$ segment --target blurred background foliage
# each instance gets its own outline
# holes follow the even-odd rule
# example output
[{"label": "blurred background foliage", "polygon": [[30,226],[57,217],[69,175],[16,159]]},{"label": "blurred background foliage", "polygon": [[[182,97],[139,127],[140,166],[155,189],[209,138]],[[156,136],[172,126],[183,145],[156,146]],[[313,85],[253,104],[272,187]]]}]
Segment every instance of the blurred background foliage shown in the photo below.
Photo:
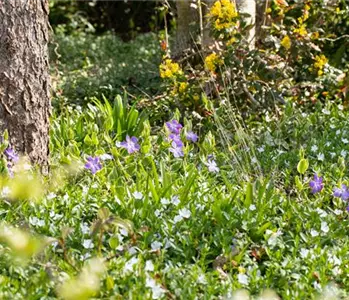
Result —
[{"label": "blurred background foliage", "polygon": [[[139,33],[154,32],[164,28],[164,18],[163,1],[159,0],[151,1],[144,0],[134,1],[98,1],[94,0],[86,1],[70,0],[72,1],[50,0],[50,22],[52,27],[65,26],[67,33],[71,33],[76,30],[77,19],[83,19],[87,22],[92,25],[94,30],[97,34],[101,34],[110,31],[114,32],[125,41],[132,39]],[[170,20],[171,16],[167,16]]]}]

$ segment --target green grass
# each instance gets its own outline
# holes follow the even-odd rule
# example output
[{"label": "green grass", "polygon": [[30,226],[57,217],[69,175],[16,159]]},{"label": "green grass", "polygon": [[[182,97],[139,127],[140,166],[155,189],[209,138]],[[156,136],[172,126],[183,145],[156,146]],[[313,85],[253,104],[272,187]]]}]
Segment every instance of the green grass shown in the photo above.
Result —
[{"label": "green grass", "polygon": [[[186,299],[218,299],[230,295],[241,287],[256,296],[269,287],[283,299],[312,299],[330,284],[335,284],[345,296],[349,289],[347,269],[349,244],[347,235],[348,221],[347,204],[332,196],[332,189],[342,183],[348,183],[347,156],[344,151],[349,151],[347,138],[348,113],[335,106],[319,107],[306,115],[289,105],[280,119],[264,121],[250,125],[247,130],[256,156],[245,162],[243,170],[249,170],[249,182],[241,180],[242,169],[231,163],[231,157],[218,137],[202,134],[197,144],[185,142],[185,157],[176,159],[168,150],[169,146],[165,129],[152,131],[147,122],[139,135],[142,151],[129,155],[115,144],[122,134],[107,122],[108,116],[101,105],[80,111],[69,108],[53,117],[51,135],[53,176],[47,183],[46,195],[35,202],[29,200],[1,201],[0,208],[3,224],[20,228],[25,236],[19,235],[21,241],[27,241],[26,247],[17,244],[16,232],[9,236],[2,230],[0,293],[2,299],[52,299],[60,295],[67,299],[104,298],[149,299],[153,298]],[[82,167],[87,155],[100,155],[113,154],[113,159],[104,161],[102,170],[94,176]],[[311,194],[308,183],[316,171],[324,178],[324,189],[318,194]],[[214,154],[220,170],[218,174],[210,173],[205,163],[209,154]],[[310,163],[304,175],[297,173],[297,164],[303,155]],[[61,163],[71,167],[65,178],[58,170]],[[99,261],[91,266],[85,267],[94,256],[104,261],[104,269]],[[251,149],[236,147],[234,154],[238,156]],[[191,123],[186,121],[184,131],[191,130]],[[42,237],[53,238],[45,244]],[[36,251],[36,243],[43,247]],[[130,129],[123,127],[123,133]],[[258,161],[259,169],[254,167]]]}]

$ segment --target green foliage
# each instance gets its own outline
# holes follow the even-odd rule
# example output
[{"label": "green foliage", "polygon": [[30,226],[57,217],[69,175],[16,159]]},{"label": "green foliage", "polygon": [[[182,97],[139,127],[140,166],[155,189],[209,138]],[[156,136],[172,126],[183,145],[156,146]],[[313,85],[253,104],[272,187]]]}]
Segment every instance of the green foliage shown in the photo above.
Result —
[{"label": "green foliage", "polygon": [[[141,143],[150,143],[146,151],[129,155],[122,149],[115,146],[115,142],[119,137],[106,120],[112,118],[115,107],[124,109],[122,98],[118,97],[114,105],[105,100],[83,111],[67,108],[66,113],[53,116],[52,143],[52,176],[44,183],[45,195],[32,202],[14,197],[11,203],[6,200],[10,180],[1,183],[3,221],[5,226],[21,224],[20,228],[4,230],[1,236],[2,254],[0,261],[2,268],[1,297],[8,299],[32,293],[41,298],[60,296],[68,300],[76,297],[85,298],[136,297],[141,294],[144,299],[163,298],[173,295],[190,299],[228,297],[237,289],[244,288],[254,295],[258,295],[266,288],[271,288],[283,299],[308,299],[329,284],[339,284],[343,296],[348,292],[347,253],[349,249],[347,234],[348,219],[345,202],[332,196],[332,188],[348,182],[349,174],[344,166],[349,149],[347,137],[348,113],[333,105],[306,115],[291,107],[289,112],[278,119],[249,124],[247,129],[253,142],[256,159],[248,163],[252,166],[258,161],[262,174],[249,181],[240,181],[242,169],[230,165],[230,154],[215,144],[212,134],[200,137],[200,142],[195,144],[185,141],[184,158],[175,158],[168,150],[167,133],[161,129],[153,133],[146,125],[138,136]],[[93,175],[81,167],[85,160],[83,153],[89,155],[112,153],[111,159],[102,161],[102,170]],[[311,195],[308,183],[315,171],[323,175],[325,187],[319,194]],[[58,163],[63,156],[76,158],[77,169],[73,172],[67,161],[63,177],[59,171]],[[206,157],[214,152],[220,170],[217,174],[208,172]],[[91,145],[83,140],[86,133],[92,136],[95,131],[98,143]],[[302,176],[294,180],[300,158]],[[236,156],[253,149],[236,148]],[[304,167],[303,158],[307,157],[309,168]],[[185,132],[192,125],[186,121]],[[134,112],[131,106],[124,115]],[[108,132],[112,138],[102,138]],[[70,145],[76,145],[78,152]],[[97,256],[100,260],[90,259]]]},{"label": "green foliage", "polygon": [[158,74],[158,66],[161,60],[160,49],[156,35],[153,34],[143,35],[128,43],[123,42],[117,37],[109,33],[101,36],[95,36],[90,33],[80,32],[78,31],[71,35],[67,35],[63,32],[58,32],[52,45],[51,56],[52,81],[55,92],[54,98],[54,104],[64,106],[67,102],[77,104],[84,105],[90,101],[94,97],[101,98],[103,94],[106,98],[111,99],[117,94],[123,94],[125,87],[130,94],[143,97],[149,93],[154,94],[158,91],[160,80]]}]

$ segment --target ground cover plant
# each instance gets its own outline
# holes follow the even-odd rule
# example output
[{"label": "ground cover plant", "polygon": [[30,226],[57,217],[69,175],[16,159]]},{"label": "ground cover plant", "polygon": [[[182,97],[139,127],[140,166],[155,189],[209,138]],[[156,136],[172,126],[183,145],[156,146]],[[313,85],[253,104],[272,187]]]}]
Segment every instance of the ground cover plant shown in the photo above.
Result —
[{"label": "ground cover plant", "polygon": [[247,24],[230,1],[216,1],[207,14],[216,43],[207,51],[198,51],[199,61],[172,59],[169,47],[152,32],[125,43],[108,32],[98,36],[92,34],[93,26],[82,19],[70,29],[57,25],[52,46],[51,70],[54,89],[50,136],[50,176],[45,176],[11,145],[5,131],[0,148],[0,213],[2,218],[0,226],[0,299],[347,299],[349,295],[349,238],[349,191],[348,66],[346,49],[336,43],[344,37],[349,13],[347,4],[342,0],[321,10],[324,1],[293,2],[271,1],[264,33],[270,39],[261,39],[252,50],[246,38]]}]

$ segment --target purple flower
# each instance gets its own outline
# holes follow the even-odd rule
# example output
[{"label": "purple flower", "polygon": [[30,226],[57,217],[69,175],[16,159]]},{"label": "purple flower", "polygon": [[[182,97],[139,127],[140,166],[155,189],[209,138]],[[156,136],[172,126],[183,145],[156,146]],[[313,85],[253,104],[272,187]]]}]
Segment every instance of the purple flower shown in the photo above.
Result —
[{"label": "purple flower", "polygon": [[313,194],[315,194],[319,192],[323,189],[323,178],[318,176],[316,173],[314,176],[314,179],[311,181],[310,181],[309,185],[311,189]]},{"label": "purple flower", "polygon": [[175,143],[177,142],[172,142],[172,147],[168,150],[173,153],[174,157],[178,158],[179,157],[183,157],[184,155],[183,151],[183,147],[181,146],[179,146]]},{"label": "purple flower", "polygon": [[198,135],[197,135],[193,132],[191,131],[187,133],[186,138],[187,140],[195,143],[198,141]]},{"label": "purple flower", "polygon": [[8,160],[9,160],[13,162],[18,162],[19,158],[18,154],[17,154],[13,148],[7,148],[4,152]]},{"label": "purple flower", "polygon": [[127,135],[126,139],[127,140],[120,143],[120,146],[124,148],[128,151],[129,154],[139,151],[140,147],[140,145],[138,143],[138,139],[135,137],[134,136],[130,137]]},{"label": "purple flower", "polygon": [[342,183],[341,188],[334,188],[334,193],[332,194],[336,197],[340,197],[343,201],[345,201],[349,199],[349,192],[348,188],[344,183],[343,185]]},{"label": "purple flower", "polygon": [[176,142],[177,147],[183,147],[183,142],[182,142],[179,134],[170,134],[169,137],[169,139],[173,141],[175,144]]},{"label": "purple flower", "polygon": [[87,159],[87,163],[85,164],[85,168],[90,170],[92,174],[94,174],[98,171],[102,169],[102,165],[101,165],[99,157],[95,157],[89,156]]},{"label": "purple flower", "polygon": [[183,126],[176,120],[172,120],[168,122],[166,122],[166,123],[167,128],[171,131],[170,132],[178,135]]},{"label": "purple flower", "polygon": [[208,167],[209,172],[214,173],[218,173],[220,169],[219,168],[216,163],[214,159],[208,159],[208,162],[204,164]]}]

